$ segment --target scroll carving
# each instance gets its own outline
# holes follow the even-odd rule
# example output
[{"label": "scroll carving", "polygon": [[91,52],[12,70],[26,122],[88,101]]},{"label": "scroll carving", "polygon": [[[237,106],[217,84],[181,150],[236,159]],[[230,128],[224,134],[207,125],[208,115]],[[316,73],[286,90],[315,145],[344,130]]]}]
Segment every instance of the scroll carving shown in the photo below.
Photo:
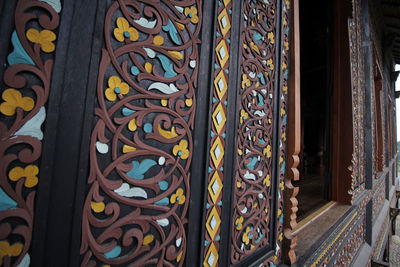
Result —
[{"label": "scroll carving", "polygon": [[11,38],[13,49],[8,55],[3,80],[5,87],[1,88],[0,117],[0,266],[28,266],[30,262],[29,250],[31,245],[35,205],[35,196],[40,177],[39,161],[41,156],[43,135],[41,127],[46,117],[46,105],[50,91],[50,86],[55,50],[56,33],[59,23],[59,14],[61,6],[59,1],[36,1],[18,0],[15,11],[15,29],[12,33]]},{"label": "scroll carving", "polygon": [[130,264],[136,266],[148,264],[156,264],[170,266],[182,266],[186,254],[187,238],[186,228],[190,194],[191,165],[193,149],[192,131],[194,126],[198,69],[198,57],[199,35],[202,18],[202,0],[182,1],[119,0],[112,3],[106,13],[104,30],[105,42],[98,74],[96,120],[92,134],[90,146],[90,174],[88,178],[88,191],[83,211],[81,251],[82,259],[82,266],[96,266],[100,263],[111,264]]}]

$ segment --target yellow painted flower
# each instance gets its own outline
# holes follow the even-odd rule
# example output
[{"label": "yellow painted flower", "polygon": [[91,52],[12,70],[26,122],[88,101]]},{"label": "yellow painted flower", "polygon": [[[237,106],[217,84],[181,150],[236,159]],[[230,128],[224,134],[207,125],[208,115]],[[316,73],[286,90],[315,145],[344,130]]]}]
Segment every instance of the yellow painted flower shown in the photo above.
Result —
[{"label": "yellow painted flower", "polygon": [[269,145],[265,148],[264,148],[263,152],[265,156],[266,154],[267,158],[271,157],[271,153],[272,155],[271,150],[271,145]]},{"label": "yellow painted flower", "polygon": [[287,0],[285,2],[287,9],[290,9],[290,2],[291,1]]},{"label": "yellow painted flower", "polygon": [[273,32],[269,32],[268,34],[268,38],[271,44],[274,44],[275,42],[274,37],[274,33]]},{"label": "yellow painted flower", "polygon": [[283,117],[286,113],[285,109],[281,108],[281,116]]},{"label": "yellow painted flower", "polygon": [[283,88],[284,93],[287,94],[288,88],[289,87],[285,86]]},{"label": "yellow painted flower", "polygon": [[138,35],[139,37],[138,31],[133,27],[131,27],[126,19],[122,17],[118,17],[116,22],[117,26],[117,28],[115,28],[113,32],[115,37],[119,42],[122,42],[126,39],[124,38],[128,38],[132,41],[134,41],[138,40]]},{"label": "yellow painted flower", "polygon": [[197,8],[194,6],[190,7],[186,7],[184,12],[186,17],[187,16],[191,18],[192,19],[190,19],[193,24],[197,24],[199,20],[198,16],[197,15]]},{"label": "yellow painted flower", "polygon": [[26,33],[26,35],[29,41],[40,44],[41,50],[44,52],[49,53],[55,50],[55,45],[53,42],[56,38],[56,34],[49,30],[43,30],[39,32],[39,31],[33,28],[30,28]]},{"label": "yellow painted flower", "polygon": [[39,168],[35,165],[28,165],[28,166],[24,168],[18,167],[13,168],[9,173],[9,178],[10,180],[15,182],[24,177],[25,177],[25,181],[24,183],[25,187],[31,188],[38,184],[38,179],[37,175],[39,172]]},{"label": "yellow painted flower", "polygon": [[176,157],[178,155],[179,157],[183,159],[187,159],[189,156],[189,152],[188,147],[187,149],[188,144],[187,140],[183,139],[184,140],[181,140],[179,144],[174,146],[173,149],[173,153]]},{"label": "yellow painted flower", "polygon": [[283,192],[284,188],[284,182],[282,181],[279,185],[280,188]]},{"label": "yellow painted flower", "polygon": [[180,205],[184,203],[186,199],[184,193],[183,195],[183,190],[182,188],[178,188],[175,194],[172,194],[171,199],[170,197],[170,201],[173,205],[176,201],[178,201],[178,205],[179,203]]},{"label": "yellow painted flower", "polygon": [[23,249],[23,245],[20,243],[15,243],[12,245],[10,245],[8,241],[4,240],[5,241],[0,241],[0,266],[4,265],[3,264],[3,258],[6,256],[15,257],[20,255]]},{"label": "yellow painted flower", "polygon": [[238,230],[242,229],[243,225],[243,223],[242,225],[244,219],[243,216],[241,216],[235,220],[236,229]]},{"label": "yellow painted flower", "polygon": [[248,113],[246,112],[242,109],[241,111],[240,120],[241,125],[248,117]]},{"label": "yellow painted flower", "polygon": [[266,185],[268,188],[270,185],[270,176],[269,173],[263,181],[263,185]]},{"label": "yellow painted flower", "polygon": [[246,74],[243,74],[242,77],[242,88],[244,89],[246,87],[250,86],[250,84],[251,84],[249,79],[248,78]]},{"label": "yellow painted flower", "polygon": [[285,131],[282,135],[283,142],[284,141],[286,141],[286,133]]},{"label": "yellow painted flower", "polygon": [[282,70],[286,70],[287,66],[285,62],[282,62]]},{"label": "yellow painted flower", "polygon": [[289,44],[286,40],[286,42],[284,42],[284,47],[287,52],[289,49]]},{"label": "yellow painted flower", "polygon": [[1,103],[0,106],[0,112],[7,116],[11,116],[15,114],[16,107],[17,108],[21,108],[25,111],[29,111],[33,109],[34,105],[34,100],[30,97],[22,97],[21,93],[17,90],[12,88],[8,88],[3,92],[2,97],[5,102]]},{"label": "yellow painted flower", "polygon": [[105,94],[106,98],[110,101],[115,101],[117,97],[116,98],[117,94],[125,95],[126,94],[129,92],[129,85],[126,83],[121,81],[121,79],[117,76],[111,76],[108,80],[108,84],[109,88],[106,89]]},{"label": "yellow painted flower", "polygon": [[249,234],[250,230],[250,229],[249,225],[247,228],[246,226],[246,231],[243,233],[242,238],[242,242],[243,242],[247,245],[249,244],[250,240]]},{"label": "yellow painted flower", "polygon": [[274,66],[273,61],[274,60],[270,59],[268,60],[267,61],[267,66],[268,66],[270,70],[274,70]]}]

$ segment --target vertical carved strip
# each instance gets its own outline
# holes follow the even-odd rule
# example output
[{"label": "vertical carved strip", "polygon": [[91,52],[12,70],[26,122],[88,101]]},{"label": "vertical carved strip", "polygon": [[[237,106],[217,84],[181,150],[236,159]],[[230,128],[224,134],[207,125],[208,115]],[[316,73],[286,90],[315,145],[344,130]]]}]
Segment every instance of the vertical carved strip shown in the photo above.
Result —
[{"label": "vertical carved strip", "polygon": [[208,266],[213,267],[218,266],[220,239],[220,227],[221,221],[222,199],[223,175],[226,126],[227,102],[227,97],[229,70],[229,58],[230,44],[232,3],[231,0],[219,1],[218,8],[217,17],[214,78],[212,94],[213,93],[211,113],[211,130],[208,172],[208,181],[206,205],[205,236],[204,235],[205,245],[203,266]]},{"label": "vertical carved strip", "polygon": [[284,222],[285,228],[284,232],[285,236],[284,244],[286,253],[285,251],[284,259],[292,264],[296,262],[295,248],[297,243],[297,236],[293,236],[292,232],[296,229],[297,225],[296,214],[298,210],[298,202],[296,197],[300,188],[293,186],[292,181],[299,181],[299,172],[297,168],[299,164],[299,158],[301,134],[301,111],[300,88],[300,47],[299,14],[299,9],[298,0],[294,0],[293,3],[291,25],[292,27],[290,43],[291,54],[290,55],[290,71],[289,96],[289,106],[288,123],[291,128],[288,132],[287,154],[288,162],[287,175],[285,181],[286,194],[285,195],[285,215]]},{"label": "vertical carved strip", "polygon": [[101,263],[112,265],[127,264],[138,266],[150,264],[183,266],[187,243],[186,225],[190,196],[190,172],[193,149],[192,133],[194,125],[196,102],[196,93],[199,59],[198,55],[199,39],[202,17],[202,0],[178,1],[119,0],[112,2],[106,14],[104,30],[105,40],[98,76],[97,93],[96,121],[93,129],[90,147],[90,174],[88,178],[88,191],[83,211],[81,250],[82,266],[96,266]]},{"label": "vertical carved strip", "polygon": [[55,50],[56,30],[59,24],[60,1],[35,1],[19,0],[15,12],[15,28],[10,39],[14,50],[8,55],[3,80],[7,88],[0,88],[2,95],[0,107],[0,239],[0,265],[9,266],[28,266],[30,262],[29,250],[31,244],[34,215],[35,197],[37,186],[40,181],[39,161],[41,156],[43,134],[41,126],[47,116],[45,106],[48,100]]}]

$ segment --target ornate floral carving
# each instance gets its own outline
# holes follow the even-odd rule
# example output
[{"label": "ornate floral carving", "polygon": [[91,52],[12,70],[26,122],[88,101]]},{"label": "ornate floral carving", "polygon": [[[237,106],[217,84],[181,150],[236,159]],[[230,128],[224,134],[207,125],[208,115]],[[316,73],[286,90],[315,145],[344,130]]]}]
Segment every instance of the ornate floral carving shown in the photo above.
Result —
[{"label": "ornate floral carving", "polygon": [[59,14],[61,7],[59,2],[50,3],[36,1],[18,0],[15,11],[15,29],[12,34],[11,39],[13,50],[8,56],[3,79],[6,88],[0,88],[2,92],[2,100],[0,106],[0,241],[0,265],[9,266],[28,266],[30,262],[29,252],[32,236],[36,190],[40,179],[39,161],[41,155],[43,134],[40,128],[46,117],[45,105],[47,102],[50,90],[51,74],[53,67],[56,35],[55,31],[59,24]]},{"label": "ornate floral carving", "polygon": [[[286,107],[287,99],[289,18],[290,1],[282,1],[282,39],[277,39],[277,32],[281,30],[276,28],[278,18],[277,5],[276,1],[271,1],[267,4],[261,1],[244,1],[243,10],[242,33],[242,56],[240,69],[241,75],[239,106],[239,121],[233,204],[234,208],[232,220],[232,230],[231,263],[235,264],[254,252],[259,248],[270,245],[275,249],[275,254],[265,262],[278,262],[281,254],[281,244],[283,237],[283,197],[285,170],[286,132],[287,111]],[[277,126],[281,128],[278,137],[280,142],[273,141],[274,122],[278,118]],[[273,177],[273,152],[275,148],[278,152],[279,158],[276,163],[278,170]],[[275,57],[277,47],[281,47],[281,63]],[[277,76],[280,81],[278,93],[274,91]],[[276,235],[276,244],[269,244],[271,235]],[[277,97],[280,103],[278,108],[273,102]],[[275,186],[277,197],[273,194]],[[276,221],[275,229],[272,225]],[[277,142],[279,147],[274,148]]]},{"label": "ornate floral carving", "polygon": [[83,213],[81,253],[83,257],[82,266],[96,266],[98,262],[109,264],[126,264],[141,265],[145,264],[182,265],[186,254],[187,238],[186,227],[190,193],[190,171],[193,149],[192,133],[194,125],[198,68],[198,46],[202,14],[201,9],[202,5],[201,0],[183,1],[150,1],[122,0],[113,2],[106,13],[104,30],[105,42],[98,76],[96,118],[90,145],[90,174],[88,180],[88,190]]}]

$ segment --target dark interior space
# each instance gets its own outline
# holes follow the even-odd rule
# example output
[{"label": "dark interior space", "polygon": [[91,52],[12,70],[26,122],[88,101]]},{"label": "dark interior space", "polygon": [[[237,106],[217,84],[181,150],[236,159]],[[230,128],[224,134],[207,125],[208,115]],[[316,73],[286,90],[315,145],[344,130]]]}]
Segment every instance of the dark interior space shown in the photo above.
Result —
[{"label": "dark interior space", "polygon": [[300,173],[300,181],[296,183],[300,188],[298,198],[299,204],[298,205],[299,209],[297,214],[300,220],[328,202],[330,198],[329,194],[330,176],[330,135],[331,121],[330,116],[332,93],[331,70],[332,60],[331,56],[332,32],[332,7],[330,1],[319,1],[299,0],[300,26],[300,58],[301,66],[300,70],[301,76],[301,140],[300,163],[299,169]]}]

